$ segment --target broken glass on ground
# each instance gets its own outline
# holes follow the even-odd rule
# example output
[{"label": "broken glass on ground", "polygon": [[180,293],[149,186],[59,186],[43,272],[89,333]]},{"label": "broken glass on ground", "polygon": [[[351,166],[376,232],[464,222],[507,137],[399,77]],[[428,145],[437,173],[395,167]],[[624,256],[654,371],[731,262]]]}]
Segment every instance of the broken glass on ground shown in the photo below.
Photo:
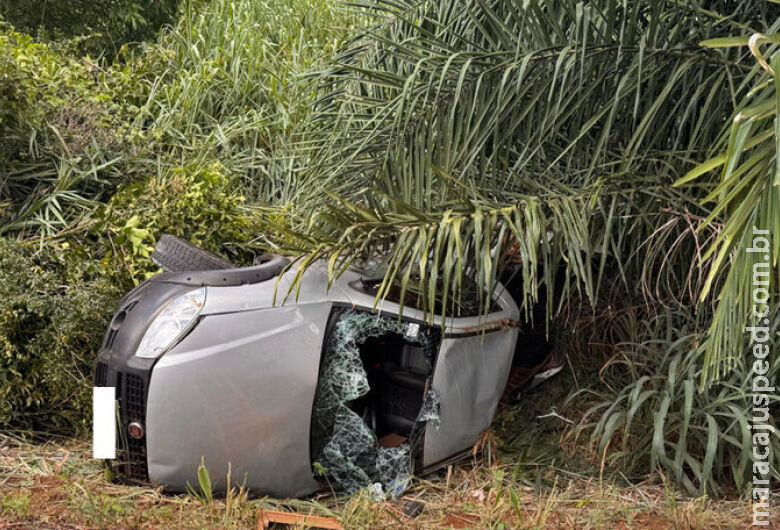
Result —
[{"label": "broken glass on ground", "polygon": [[421,435],[428,420],[438,425],[439,398],[435,390],[428,388],[440,335],[418,324],[399,322],[397,318],[380,316],[364,312],[348,310],[339,317],[326,344],[312,416],[312,460],[336,489],[348,494],[378,482],[392,497],[400,494],[410,482],[415,452],[420,449]]}]

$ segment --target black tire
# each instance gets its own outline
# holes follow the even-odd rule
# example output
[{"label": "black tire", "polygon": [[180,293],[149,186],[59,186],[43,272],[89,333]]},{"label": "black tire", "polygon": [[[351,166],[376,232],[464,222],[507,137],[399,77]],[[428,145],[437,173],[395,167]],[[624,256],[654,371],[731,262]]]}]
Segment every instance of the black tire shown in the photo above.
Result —
[{"label": "black tire", "polygon": [[160,238],[155,247],[152,257],[153,262],[166,271],[172,272],[216,270],[234,268],[233,264],[209,252],[202,249],[187,241],[172,235],[166,234]]}]

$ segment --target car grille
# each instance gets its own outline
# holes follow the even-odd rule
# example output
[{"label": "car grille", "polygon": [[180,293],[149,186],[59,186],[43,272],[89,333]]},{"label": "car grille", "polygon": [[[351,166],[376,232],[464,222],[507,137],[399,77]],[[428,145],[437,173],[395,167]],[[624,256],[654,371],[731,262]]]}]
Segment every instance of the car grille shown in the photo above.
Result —
[{"label": "car grille", "polygon": [[[140,376],[128,373],[124,377],[124,392],[119,395],[123,395],[122,408],[123,424],[126,432],[127,425],[132,422],[138,422],[145,426],[146,395],[144,381]],[[124,473],[130,479],[148,481],[148,475],[145,437],[138,439],[125,435],[127,445],[124,466]]]}]

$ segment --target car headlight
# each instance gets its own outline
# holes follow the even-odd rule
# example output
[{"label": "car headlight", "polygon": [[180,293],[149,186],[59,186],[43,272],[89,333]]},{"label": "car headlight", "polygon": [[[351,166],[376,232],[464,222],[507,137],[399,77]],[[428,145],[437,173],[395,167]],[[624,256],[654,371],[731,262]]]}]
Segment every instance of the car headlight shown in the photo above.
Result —
[{"label": "car headlight", "polygon": [[200,288],[190,291],[172,300],[153,321],[144,335],[136,352],[136,357],[147,358],[157,358],[172,346],[192,327],[200,313],[205,301],[206,291],[204,286]]}]

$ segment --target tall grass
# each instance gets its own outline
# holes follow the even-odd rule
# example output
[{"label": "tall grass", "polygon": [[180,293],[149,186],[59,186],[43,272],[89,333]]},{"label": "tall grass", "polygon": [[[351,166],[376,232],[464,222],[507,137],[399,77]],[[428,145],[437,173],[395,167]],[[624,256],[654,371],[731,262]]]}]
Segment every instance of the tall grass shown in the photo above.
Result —
[{"label": "tall grass", "polygon": [[[748,429],[754,415],[751,354],[747,352],[737,360],[735,368],[723,379],[699,391],[699,384],[704,364],[703,331],[686,312],[664,311],[655,318],[645,322],[634,341],[617,345],[617,351],[601,371],[602,391],[584,390],[573,394],[568,401],[593,400],[597,401],[585,414],[575,430],[580,441],[584,441],[583,433],[590,433],[590,445],[609,465],[626,473],[639,473],[659,469],[692,495],[719,495],[724,493],[724,485],[731,484],[742,494],[752,487],[753,463],[760,460],[753,455],[752,431]],[[780,480],[780,438],[770,435],[769,460],[772,480]],[[769,396],[767,423],[775,425],[780,421],[780,396]],[[775,315],[770,325],[773,341],[770,350],[778,348],[777,338],[780,334],[780,315]],[[780,379],[780,362],[775,357],[766,376],[771,382]]]},{"label": "tall grass", "polygon": [[291,143],[300,137],[303,126],[312,112],[317,92],[317,81],[305,74],[322,66],[340,45],[359,18],[337,2],[326,0],[309,1],[253,0],[187,1],[184,15],[177,25],[162,35],[159,44],[168,61],[165,69],[153,83],[148,100],[141,108],[135,120],[136,126],[146,129],[164,153],[174,161],[185,157],[191,162],[217,159],[231,171],[240,174],[247,189],[264,202],[274,199],[286,186]]}]

